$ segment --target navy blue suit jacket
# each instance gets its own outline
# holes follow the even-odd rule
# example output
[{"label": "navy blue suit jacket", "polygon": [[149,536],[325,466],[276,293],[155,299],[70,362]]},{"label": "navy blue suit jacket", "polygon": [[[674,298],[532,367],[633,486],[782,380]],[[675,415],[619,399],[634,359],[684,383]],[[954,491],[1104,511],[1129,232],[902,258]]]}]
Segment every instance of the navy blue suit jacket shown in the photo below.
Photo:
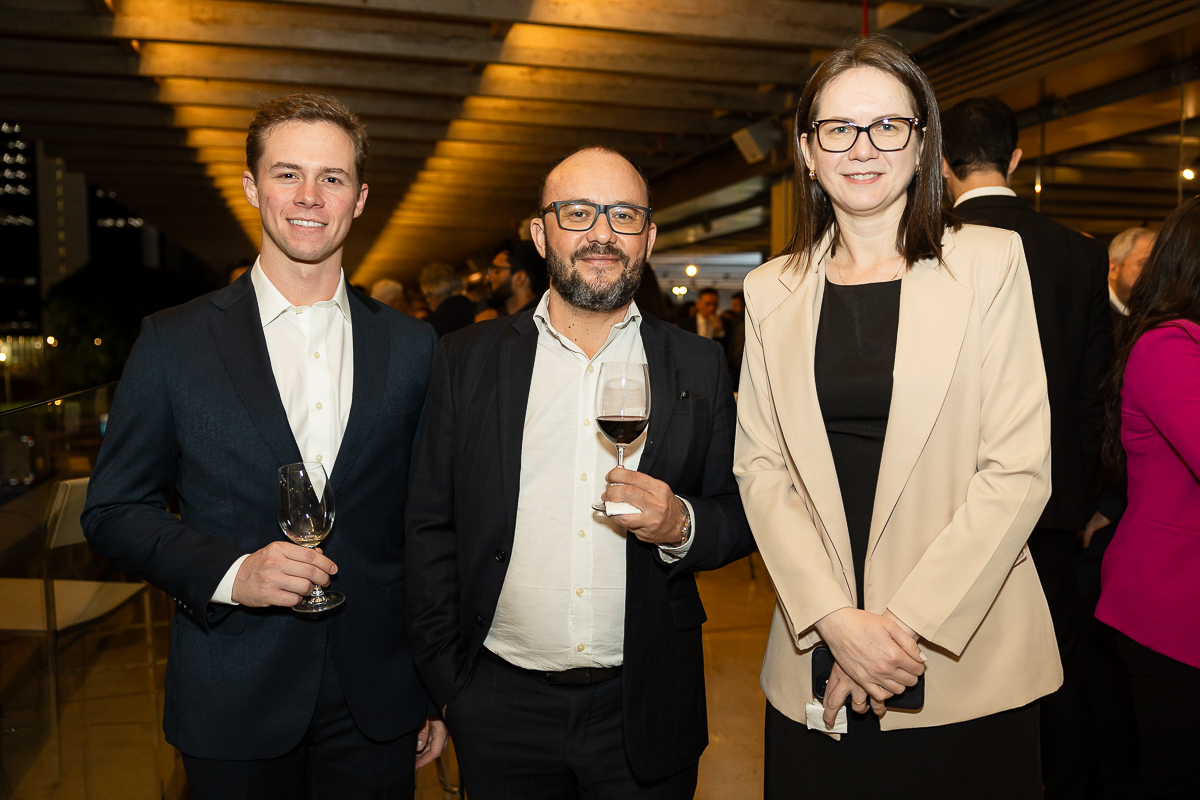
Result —
[{"label": "navy blue suit jacket", "polygon": [[[389,740],[419,727],[428,711],[428,699],[413,669],[405,628],[404,511],[412,450],[437,344],[433,329],[349,288],[354,352],[353,400],[344,437],[330,475],[336,503],[336,524],[322,549],[339,566],[331,587],[346,594],[345,606],[315,619],[304,619],[285,608],[257,609],[208,603],[223,576],[237,558],[283,538],[276,515],[278,467],[301,460],[271,368],[253,286],[249,275],[210,295],[148,317],[126,365],[88,491],[82,526],[94,548],[120,568],[162,588],[176,600],[166,687],[164,726],[168,741],[190,756],[218,759],[266,759],[286,753],[301,740],[315,707],[326,643],[330,643],[349,708],[359,728],[372,739]],[[179,520],[167,510],[173,496],[178,496]]]},{"label": "navy blue suit jacket", "polygon": [[[453,698],[465,684],[493,620],[514,541],[525,421],[539,335],[532,310],[477,324],[443,338],[435,363],[408,509],[409,623],[414,659],[438,708],[450,704],[448,723],[453,729]],[[708,742],[701,626],[707,619],[693,574],[698,570],[716,569],[751,552],[754,546],[732,470],[736,407],[721,346],[644,314],[640,329],[648,364],[652,410],[638,470],[662,481],[692,504],[697,530],[686,557],[668,566],[654,546],[628,535],[622,684],[623,722],[627,752],[635,773],[644,780],[661,779],[695,764]]]}]

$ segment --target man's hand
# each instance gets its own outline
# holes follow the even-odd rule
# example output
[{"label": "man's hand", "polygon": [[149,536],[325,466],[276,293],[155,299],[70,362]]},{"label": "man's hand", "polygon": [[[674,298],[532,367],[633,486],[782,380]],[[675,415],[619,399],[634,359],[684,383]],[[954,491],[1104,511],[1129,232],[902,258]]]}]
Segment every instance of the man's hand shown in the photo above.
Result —
[{"label": "man's hand", "polygon": [[1104,528],[1112,524],[1110,520],[1098,510],[1089,521],[1085,529],[1079,535],[1084,550],[1089,547],[1095,533]]},{"label": "man's hand", "polygon": [[816,629],[833,654],[835,661],[852,681],[865,689],[872,699],[880,703],[916,684],[918,678],[924,671],[926,658],[913,638],[890,612],[882,616],[850,607],[845,607],[827,615],[816,623]]},{"label": "man's hand", "polygon": [[617,466],[605,476],[609,484],[600,499],[609,502],[625,502],[642,509],[641,513],[623,514],[613,517],[640,540],[653,544],[671,547],[680,544],[684,518],[680,502],[668,485],[647,475]]},{"label": "man's hand", "polygon": [[309,549],[288,542],[276,541],[252,554],[243,561],[236,576],[231,595],[232,601],[248,607],[262,607],[271,606],[292,607],[311,592],[315,585],[328,586],[331,575],[337,572],[336,564],[322,554],[321,548]]},{"label": "man's hand", "polygon": [[442,753],[448,738],[448,730],[446,724],[440,720],[429,717],[418,734],[415,767],[418,770],[437,759]]}]

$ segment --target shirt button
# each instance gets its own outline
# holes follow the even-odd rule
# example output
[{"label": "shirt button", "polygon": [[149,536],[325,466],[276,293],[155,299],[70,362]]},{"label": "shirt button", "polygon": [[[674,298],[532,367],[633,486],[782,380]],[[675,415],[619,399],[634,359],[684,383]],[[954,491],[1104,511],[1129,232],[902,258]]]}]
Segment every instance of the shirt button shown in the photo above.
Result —
[{"label": "shirt button", "polygon": [[577,588],[576,587],[575,594],[578,596],[582,596],[585,590],[581,587]]},{"label": "shirt button", "polygon": [[581,538],[585,538],[586,534],[585,530],[581,529],[578,532],[578,536]]},{"label": "shirt button", "polygon": [[481,615],[475,615],[474,619],[477,625],[482,627],[484,623],[483,619]]},{"label": "shirt button", "polygon": [[594,371],[594,367],[591,365],[589,365],[587,369],[587,370],[589,373],[593,373]]},{"label": "shirt button", "polygon": [[586,426],[590,426],[590,420],[585,418],[583,422],[584,425]]},{"label": "shirt button", "polygon": [[320,359],[320,355],[319,352],[314,352],[314,358]]},{"label": "shirt button", "polygon": [[322,407],[322,403],[318,402],[319,403],[316,403],[315,407],[317,410],[321,410],[323,406]]},{"label": "shirt button", "polygon": [[587,475],[586,473],[582,473],[580,477],[581,481],[586,481],[587,479]]},{"label": "shirt button", "polygon": [[583,652],[585,649],[585,645],[581,643],[576,645],[576,650],[579,652]]},{"label": "shirt button", "polygon": [[503,550],[497,549],[494,553],[494,557],[496,561],[500,562],[504,562],[506,559],[506,554]]},{"label": "shirt button", "polygon": [[322,462],[323,460],[323,456],[321,455],[317,455],[314,459],[318,462]]}]

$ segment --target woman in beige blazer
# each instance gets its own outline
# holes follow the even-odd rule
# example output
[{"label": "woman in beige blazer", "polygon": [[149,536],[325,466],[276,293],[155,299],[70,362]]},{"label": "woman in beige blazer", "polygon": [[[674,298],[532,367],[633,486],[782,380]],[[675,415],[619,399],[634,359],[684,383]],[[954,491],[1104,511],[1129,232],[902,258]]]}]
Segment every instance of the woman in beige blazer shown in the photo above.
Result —
[{"label": "woman in beige blazer", "polygon": [[[779,595],[760,681],[767,698],[766,798],[910,796],[1012,799],[1041,796],[1036,700],[1062,683],[1050,614],[1025,543],[1050,493],[1050,415],[1030,285],[1020,239],[1011,232],[956,224],[941,208],[940,127],[933,89],[905,52],[887,39],[870,37],[827,57],[804,89],[795,121],[799,208],[791,253],[757,268],[745,281],[747,332],[739,404],[735,470],[750,523]],[[811,668],[815,646],[827,645],[835,663],[822,704],[814,699]],[[918,711],[885,709],[921,680],[925,701]]]}]

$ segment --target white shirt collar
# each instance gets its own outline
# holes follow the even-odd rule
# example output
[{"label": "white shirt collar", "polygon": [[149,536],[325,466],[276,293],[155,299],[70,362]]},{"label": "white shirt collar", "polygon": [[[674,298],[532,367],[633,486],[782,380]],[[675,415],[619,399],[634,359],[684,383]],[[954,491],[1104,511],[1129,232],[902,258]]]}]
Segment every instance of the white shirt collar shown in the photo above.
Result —
[{"label": "white shirt collar", "polygon": [[1000,196],[1017,197],[1016,193],[1010,188],[1005,186],[985,186],[969,190],[965,192],[957,198],[954,205],[956,207],[966,201],[974,198],[988,196]]},{"label": "white shirt collar", "polygon": [[[264,328],[282,313],[295,308],[279,291],[265,274],[257,258],[251,272],[251,281],[254,288],[259,309],[261,322]],[[345,277],[343,272],[332,300],[319,302],[314,305],[327,307],[331,304],[336,305],[341,311],[347,322],[352,322]]]},{"label": "white shirt collar", "polygon": [[[549,314],[549,303],[550,291],[548,290],[542,297],[534,311],[534,319],[540,330],[551,335],[569,349],[578,350],[577,346],[569,339],[560,334],[551,324]],[[624,320],[612,326],[606,343],[597,354],[605,349],[614,336],[631,325],[639,326],[643,317],[635,302],[631,301],[629,305]]]},{"label": "white shirt collar", "polygon": [[1123,316],[1128,316],[1128,309],[1125,303],[1120,300],[1111,286],[1108,287],[1110,304],[1115,309]]}]

